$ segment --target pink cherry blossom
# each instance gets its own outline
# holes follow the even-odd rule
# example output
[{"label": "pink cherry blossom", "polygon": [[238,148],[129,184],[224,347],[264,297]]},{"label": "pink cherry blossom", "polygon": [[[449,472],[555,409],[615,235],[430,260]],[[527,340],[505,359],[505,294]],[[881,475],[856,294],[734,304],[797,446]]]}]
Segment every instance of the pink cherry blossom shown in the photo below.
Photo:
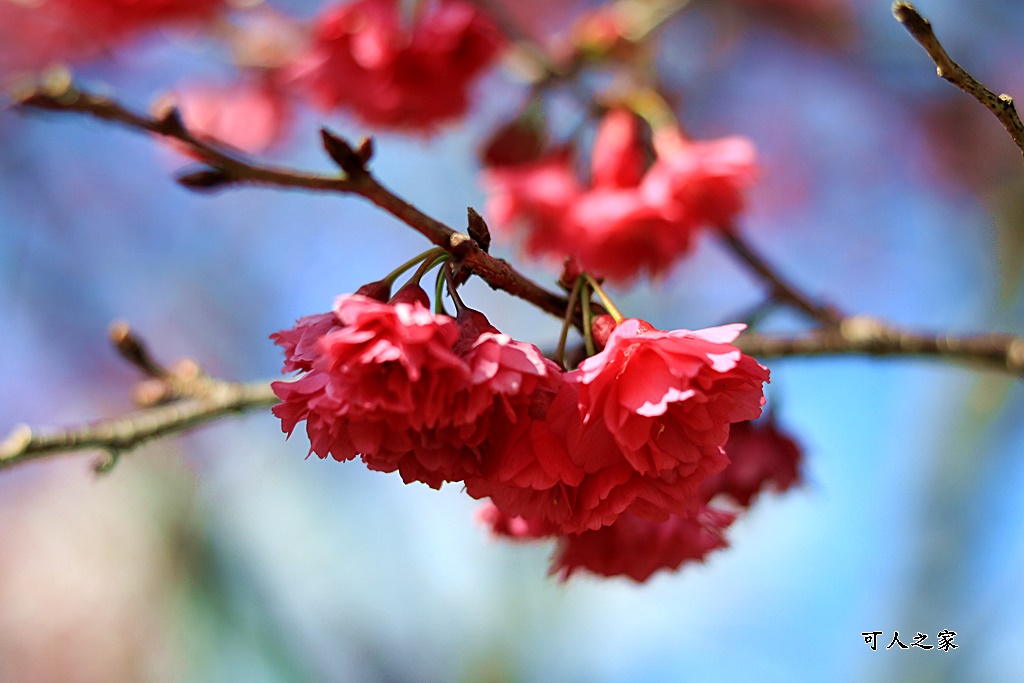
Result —
[{"label": "pink cherry blossom", "polygon": [[701,504],[701,481],[725,468],[729,462],[723,450],[731,423],[759,416],[769,371],[730,343],[743,327],[738,325],[695,331],[662,331],[634,318],[620,324],[609,336],[605,349],[582,363],[578,371],[563,374],[557,392],[538,392],[531,407],[532,420],[520,422],[513,429],[496,433],[489,467],[466,479],[466,491],[475,498],[489,497],[504,514],[548,523],[561,533],[577,533],[609,526],[626,512],[651,521],[664,521],[674,514],[686,515]]},{"label": "pink cherry blossom", "polygon": [[273,388],[283,402],[273,409],[288,434],[304,419],[312,453],[345,461],[360,455],[370,469],[388,472],[398,471],[406,482],[419,481],[436,488],[446,481],[459,481],[479,473],[488,461],[498,434],[514,430],[518,421],[529,421],[534,394],[557,383],[560,370],[534,346],[514,340],[493,328],[482,314],[466,308],[457,319],[431,313],[424,304],[426,297],[418,287],[405,287],[387,304],[359,294],[340,297],[333,313],[303,318],[294,328],[271,336],[286,352],[285,370],[305,372],[297,381],[274,383]]},{"label": "pink cherry blossom", "polygon": [[432,130],[438,124],[461,116],[469,106],[469,85],[493,60],[502,45],[501,35],[476,7],[461,0],[439,0],[425,4],[422,13],[411,19],[403,17],[399,0],[358,0],[329,8],[318,20],[312,45],[290,71],[298,87],[321,109],[347,108],[370,124],[380,127]]},{"label": "pink cherry blossom", "polygon": [[244,152],[253,153],[265,152],[283,141],[293,115],[291,105],[277,84],[269,78],[246,80],[227,85],[209,83],[185,86],[179,89],[174,98],[185,124],[191,132],[206,139],[226,144]]},{"label": "pink cherry blossom", "polygon": [[657,159],[644,178],[641,188],[645,200],[658,209],[666,219],[695,225],[732,226],[743,207],[743,191],[753,183],[757,174],[755,149],[748,139],[736,136],[707,141],[689,141],[675,130],[666,130],[655,136]]},{"label": "pink cherry blossom", "polygon": [[225,7],[223,0],[41,0],[37,2],[20,2],[16,0],[5,0],[0,3],[0,76],[14,73],[35,72],[57,64],[96,57],[136,34],[164,24],[207,22]]},{"label": "pink cherry blossom", "polygon": [[610,111],[600,122],[591,155],[591,184],[585,187],[578,179],[570,150],[558,150],[526,163],[486,169],[483,182],[489,194],[487,216],[498,232],[523,235],[526,253],[559,261],[572,256],[582,269],[617,283],[629,282],[644,274],[655,279],[665,273],[691,249],[694,235],[704,226],[728,227],[735,221],[743,205],[743,192],[755,176],[753,147],[746,139],[737,137],[705,142],[689,142],[674,128],[663,129],[654,136],[656,159],[649,169],[643,163],[647,155],[636,116],[622,108]]}]

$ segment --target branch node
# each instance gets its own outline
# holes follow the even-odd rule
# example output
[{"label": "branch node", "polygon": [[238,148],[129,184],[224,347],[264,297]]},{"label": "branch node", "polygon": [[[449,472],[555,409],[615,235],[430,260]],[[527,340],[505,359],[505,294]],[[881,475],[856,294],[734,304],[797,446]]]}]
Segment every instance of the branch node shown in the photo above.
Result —
[{"label": "branch node", "polygon": [[98,459],[93,468],[95,474],[101,476],[110,473],[118,463],[123,455],[121,449],[110,448]]},{"label": "branch node", "polygon": [[463,256],[475,242],[469,234],[456,232],[449,237],[449,250],[455,257]]},{"label": "branch node", "polygon": [[33,436],[32,428],[25,424],[19,424],[14,427],[10,433],[0,444],[0,459],[11,457],[15,455],[23,453],[30,446]]},{"label": "branch node", "polygon": [[1019,375],[1024,373],[1024,339],[1014,338],[1009,343],[1006,350],[1006,367]]},{"label": "branch node", "polygon": [[172,104],[168,104],[165,108],[161,109],[155,116],[159,130],[164,134],[174,137],[181,137],[187,135],[187,130],[181,116],[179,109]]},{"label": "branch node", "polygon": [[178,175],[175,180],[184,187],[190,190],[200,192],[215,192],[235,182],[234,178],[223,170],[218,168],[209,167],[203,169]]},{"label": "branch node", "polygon": [[858,315],[844,319],[840,325],[840,335],[849,343],[856,346],[865,345],[883,338],[887,331],[886,326],[880,321],[872,317]]}]

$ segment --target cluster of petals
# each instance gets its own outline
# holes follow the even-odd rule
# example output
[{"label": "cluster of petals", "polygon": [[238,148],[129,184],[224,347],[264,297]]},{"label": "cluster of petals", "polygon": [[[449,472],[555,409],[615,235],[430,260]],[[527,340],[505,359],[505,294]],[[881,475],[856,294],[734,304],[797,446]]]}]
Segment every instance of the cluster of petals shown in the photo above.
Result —
[{"label": "cluster of petals", "polygon": [[357,0],[330,8],[317,20],[312,44],[290,69],[292,79],[314,104],[325,110],[347,109],[369,124],[387,128],[429,130],[464,113],[469,105],[469,87],[499,53],[503,40],[494,25],[472,4],[463,0],[433,0],[421,4],[415,16],[404,16],[404,4],[398,0]]},{"label": "cluster of petals", "polygon": [[534,540],[554,536],[557,540],[549,571],[564,581],[580,569],[604,577],[626,576],[638,582],[645,581],[658,570],[675,570],[685,563],[704,560],[710,552],[728,546],[724,533],[736,518],[734,513],[703,506],[689,516],[673,515],[663,522],[654,522],[626,513],[612,525],[576,534],[555,534],[538,521],[509,516],[492,504],[488,504],[477,513],[480,521],[487,525],[495,536],[521,541]]},{"label": "cluster of petals", "polygon": [[[371,470],[398,471],[406,482],[419,481],[434,487],[460,480],[471,497],[491,499],[484,519],[497,534],[519,539],[555,537],[560,541],[552,569],[564,578],[581,569],[604,575],[627,575],[641,582],[659,568],[675,568],[725,545],[724,532],[735,515],[709,506],[717,492],[740,498],[740,486],[718,476],[730,462],[724,451],[731,424],[759,417],[768,370],[731,344],[744,326],[662,331],[639,319],[626,319],[613,328],[598,326],[602,351],[565,373],[534,347],[496,331],[481,313],[463,308],[456,318],[429,312],[425,293],[409,285],[389,301],[368,291],[339,297],[333,312],[303,318],[292,328],[271,336],[285,351],[284,371],[301,373],[296,381],[273,383],[281,403],[273,408],[288,435],[304,420],[313,453],[343,461],[360,456]],[[709,495],[708,481],[718,482]]]},{"label": "cluster of petals", "polygon": [[25,2],[17,0],[5,0],[0,3],[0,72],[11,73],[38,71],[54,64],[94,57],[137,33],[168,23],[209,21],[225,6],[224,0],[44,0]]},{"label": "cluster of petals", "polygon": [[702,484],[703,497],[708,500],[717,495],[725,496],[740,506],[749,507],[760,491],[769,490],[782,493],[800,482],[801,449],[793,439],[779,429],[772,418],[732,425],[726,451],[730,464],[725,470],[704,480]]},{"label": "cluster of petals", "polygon": [[558,392],[534,403],[535,420],[517,425],[481,475],[466,478],[466,491],[475,498],[489,497],[504,514],[540,521],[560,533],[574,534],[609,526],[626,513],[654,522],[666,521],[671,515],[687,516],[701,505],[701,481],[725,468],[728,462],[723,449],[728,437],[730,423],[757,418],[764,400],[763,383],[768,380],[768,370],[730,344],[744,327],[740,324],[695,331],[684,330],[662,331],[639,319],[626,319],[611,332],[602,351],[583,362],[578,370],[564,374]]},{"label": "cluster of petals", "polygon": [[271,336],[286,352],[285,372],[298,371],[304,374],[294,382],[274,382],[273,389],[282,402],[273,409],[288,435],[305,419],[312,453],[342,461],[360,456],[371,470],[398,471],[406,482],[419,481],[434,487],[478,473],[489,449],[488,434],[526,415],[536,389],[555,383],[559,369],[534,346],[510,339],[490,326],[480,313],[467,310],[457,319],[429,312],[426,295],[417,287],[406,287],[388,303],[358,294],[339,297],[333,312],[301,319],[294,328]]},{"label": "cluster of petals", "polygon": [[704,561],[709,554],[728,545],[725,533],[740,512],[750,507],[759,493],[766,490],[783,491],[799,482],[801,451],[794,441],[779,429],[770,417],[753,422],[741,422],[731,426],[731,434],[725,448],[730,463],[724,470],[703,480],[701,487],[701,503],[687,515],[673,514],[663,521],[653,521],[626,512],[610,525],[577,533],[567,533],[545,518],[515,516],[489,502],[478,511],[478,518],[496,537],[517,541],[556,540],[549,571],[564,580],[580,570],[601,576],[625,576],[642,583],[659,570],[675,570],[684,564]]},{"label": "cluster of petals", "polygon": [[598,129],[591,155],[591,183],[586,187],[577,177],[572,154],[564,148],[529,162],[488,168],[483,179],[489,195],[487,210],[491,224],[501,231],[523,233],[526,252],[533,256],[574,257],[583,269],[618,282],[632,281],[644,273],[654,278],[664,273],[690,249],[695,232],[703,225],[730,226],[743,206],[743,191],[755,178],[755,152],[752,144],[742,136],[702,142],[688,140],[676,129],[657,130],[653,140],[656,157],[652,165],[645,167],[646,156],[636,115],[621,109],[606,114]]}]

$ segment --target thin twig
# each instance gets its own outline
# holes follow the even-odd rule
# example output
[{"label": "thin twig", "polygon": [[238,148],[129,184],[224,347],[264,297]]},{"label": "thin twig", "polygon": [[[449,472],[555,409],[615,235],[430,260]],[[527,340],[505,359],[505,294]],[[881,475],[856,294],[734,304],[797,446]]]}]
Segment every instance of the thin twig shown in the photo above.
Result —
[{"label": "thin twig", "polygon": [[185,432],[225,416],[235,415],[267,408],[277,403],[278,399],[267,383],[246,384],[223,382],[216,382],[204,396],[153,407],[115,418],[71,427],[37,431],[23,425],[15,428],[7,438],[0,443],[0,470],[53,454],[87,450],[103,450],[113,459],[151,439]]},{"label": "thin twig", "polygon": [[748,243],[743,238],[735,227],[722,226],[718,231],[729,248],[735,254],[766,283],[771,287],[770,298],[778,302],[790,305],[825,327],[837,327],[844,317],[831,306],[814,301],[786,279],[760,254]]},{"label": "thin twig", "polygon": [[[195,378],[195,386],[182,389],[189,397],[117,417],[76,426],[36,431],[24,425],[17,427],[0,445],[0,470],[55,454],[100,449],[110,456],[102,468],[108,468],[123,454],[152,439],[184,432],[221,418],[267,408],[279,402],[269,383],[246,384],[226,382],[200,375]],[[867,317],[850,317],[834,327],[824,328],[811,335],[802,337],[771,337],[744,334],[736,343],[744,352],[761,359],[797,356],[854,355],[889,356],[915,356],[982,365],[1024,378],[1024,339],[1005,335],[961,337],[907,333]]]},{"label": "thin twig", "polygon": [[862,316],[854,316],[843,320],[838,327],[821,330],[811,335],[799,337],[776,337],[757,335],[742,335],[735,344],[744,352],[760,359],[793,357],[856,355],[904,357],[913,356],[969,364],[1010,373],[1024,379],[1024,339],[1006,334],[992,334],[962,337],[937,334],[913,333],[897,329],[875,319]]},{"label": "thin twig", "polygon": [[[279,402],[268,383],[242,384],[215,381],[212,392],[201,398],[187,399],[88,424],[37,432],[26,426],[17,427],[0,445],[0,470],[55,454],[89,450],[101,450],[116,456],[128,451],[151,439],[184,432],[216,420],[267,408]],[[803,337],[777,337],[742,334],[735,344],[744,352],[762,360],[773,358],[856,355],[904,357],[910,356],[970,364],[1006,372],[1024,379],[1024,338],[998,334],[970,337],[904,333],[869,317],[853,317],[844,320],[840,326]]]},{"label": "thin twig", "polygon": [[893,4],[892,11],[895,17],[908,31],[917,42],[924,48],[935,64],[938,75],[973,97],[992,112],[1011,136],[1018,148],[1024,153],[1024,126],[1016,110],[1012,97],[1006,94],[997,95],[973,77],[950,57],[933,32],[930,22],[923,18],[910,3],[899,1]]},{"label": "thin twig", "polygon": [[369,171],[348,177],[323,175],[252,163],[190,133],[183,125],[176,111],[172,109],[157,117],[139,114],[110,99],[85,92],[68,83],[62,83],[58,89],[44,87],[21,95],[18,101],[21,106],[54,111],[83,113],[177,140],[187,146],[221,175],[216,188],[229,187],[241,184],[257,184],[275,187],[356,194],[367,199],[422,234],[433,243],[451,253],[458,263],[466,266],[493,288],[500,289],[520,298],[559,318],[563,316],[567,303],[564,297],[541,287],[502,260],[493,258],[468,234],[457,231],[425,214],[384,187]]},{"label": "thin twig", "polygon": [[[113,101],[82,92],[69,85],[59,92],[39,90],[22,97],[22,105],[59,111],[82,112],[181,141],[206,161],[226,185],[254,183],[280,187],[358,194],[414,228],[490,284],[561,318],[566,312],[566,298],[539,287],[503,261],[490,257],[476,240],[429,217],[390,192],[366,170],[349,176],[325,176],[257,165],[192,136],[172,110],[158,118],[135,114]],[[979,364],[1024,378],[1024,339],[1003,335],[964,337],[907,333],[866,317],[844,318],[832,308],[812,301],[780,275],[732,229],[721,231],[732,250],[772,288],[772,298],[802,310],[822,325],[814,334],[802,337],[768,337],[745,334],[737,343],[743,351],[759,358],[830,355],[915,356]],[[155,362],[142,345],[124,341],[124,329],[114,336],[126,357],[156,379],[189,383],[174,402],[141,410],[125,416],[74,427],[36,433],[23,425],[0,444],[0,469],[59,452],[99,449],[115,456],[153,438],[183,432],[221,417],[269,407],[278,401],[268,384],[239,384],[224,382],[202,375],[178,377]]]},{"label": "thin twig", "polygon": [[134,333],[128,324],[119,320],[110,325],[108,332],[111,342],[122,358],[136,367],[149,377],[160,380],[165,380],[172,374],[153,357],[144,341]]}]

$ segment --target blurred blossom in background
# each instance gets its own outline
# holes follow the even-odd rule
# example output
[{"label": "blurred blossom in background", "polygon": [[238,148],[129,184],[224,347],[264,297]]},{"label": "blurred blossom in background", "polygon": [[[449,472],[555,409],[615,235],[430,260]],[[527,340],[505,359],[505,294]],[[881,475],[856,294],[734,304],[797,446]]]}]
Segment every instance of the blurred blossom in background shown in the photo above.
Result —
[{"label": "blurred blossom in background", "polygon": [[[473,518],[478,504],[450,485],[439,492],[351,464],[309,458],[302,433],[287,442],[269,411],[142,447],[97,479],[86,455],[58,458],[0,473],[0,681],[701,681],[1024,680],[1018,635],[1024,631],[1024,498],[1024,390],[1009,377],[927,361],[846,358],[773,360],[768,398],[778,420],[805,448],[805,485],[784,495],[769,494],[730,530],[731,547],[677,573],[658,573],[645,584],[576,575],[564,585],[546,577],[548,547],[494,542]],[[686,129],[702,139],[741,133],[756,143],[762,172],[740,227],[795,283],[851,312],[864,312],[912,329],[1023,334],[1024,174],[1019,151],[988,112],[940,79],[924,53],[892,18],[887,3],[828,0],[703,0],[669,23],[657,58],[666,85],[682,95],[678,109]],[[193,357],[215,376],[244,381],[276,377],[283,359],[267,337],[385,273],[425,247],[422,237],[358,198],[246,188],[199,196],[176,186],[171,174],[189,162],[175,150],[133,132],[80,117],[5,111],[0,114],[0,310],[4,331],[0,427],[68,424],[127,411],[136,374],[108,346],[105,327],[116,317],[130,322],[160,358]],[[469,118],[428,138],[378,134],[373,170],[395,192],[451,226],[464,225],[466,206],[485,206],[476,159],[478,145],[525,93],[525,87],[498,69],[478,84]],[[620,308],[663,329],[705,327],[735,320],[759,300],[760,288],[713,239],[703,235],[691,256],[658,283],[618,294]],[[1024,96],[1024,5],[1010,0],[920,0],[918,6],[956,60],[997,91]],[[185,82],[219,82],[224,68],[201,40],[155,34],[75,69],[75,76],[141,108]],[[551,349],[558,339],[558,321],[473,280],[462,296],[506,333]],[[352,140],[371,131],[346,115],[298,111],[290,142],[267,153],[278,163],[328,171],[315,131],[324,122]],[[573,16],[562,3],[502,2],[535,37],[564,32]],[[955,630],[956,651],[884,650],[896,630],[905,642]],[[775,315],[765,331],[799,330],[795,316]],[[308,18],[315,3],[282,2],[269,4]],[[525,271],[550,284],[558,274],[528,265]],[[882,631],[874,652],[860,633]],[[498,243],[496,255],[516,258],[514,246]]]}]

